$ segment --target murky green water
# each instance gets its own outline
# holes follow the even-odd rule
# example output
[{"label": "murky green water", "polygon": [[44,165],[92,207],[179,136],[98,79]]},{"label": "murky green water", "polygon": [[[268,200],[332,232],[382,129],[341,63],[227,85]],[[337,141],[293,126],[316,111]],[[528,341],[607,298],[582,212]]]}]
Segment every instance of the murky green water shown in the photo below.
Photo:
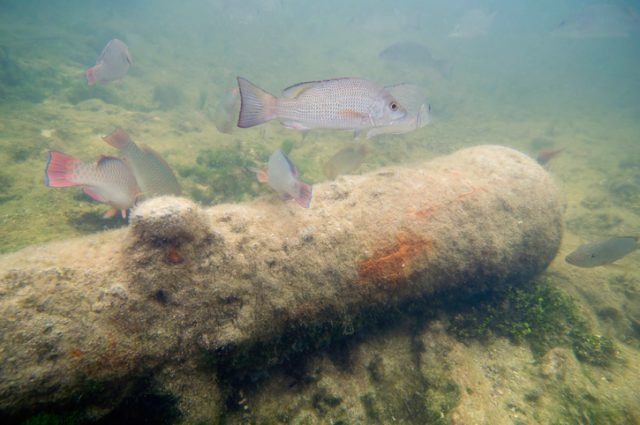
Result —
[{"label": "murky green water", "polygon": [[[239,2],[221,0],[159,1],[0,1],[0,253],[14,252],[26,246],[127,226],[126,220],[101,218],[107,207],[92,200],[78,188],[47,188],[44,184],[44,168],[49,150],[58,150],[86,161],[118,153],[100,139],[120,126],[127,130],[135,141],[159,152],[174,170],[186,196],[206,205],[241,201],[272,193],[247,169],[264,165],[272,151],[281,146],[299,168],[306,182],[324,182],[323,163],[354,139],[350,132],[316,130],[304,135],[274,122],[250,129],[235,129],[227,135],[215,127],[217,105],[241,75],[273,93],[298,82],[345,76],[365,77],[387,85],[406,82],[424,87],[430,98],[433,117],[430,125],[408,134],[381,136],[368,141],[370,153],[357,172],[367,172],[385,165],[408,163],[452,152],[463,147],[489,143],[510,146],[535,156],[540,149],[565,148],[547,167],[567,196],[565,253],[583,241],[614,235],[640,234],[640,33],[637,28],[626,36],[566,38],[550,34],[552,29],[587,2],[463,1],[342,1],[250,0]],[[117,37],[128,44],[134,62],[124,79],[106,85],[88,86],[84,74],[110,39]],[[434,58],[451,64],[450,76],[425,61],[389,63],[378,56],[382,50],[401,40],[422,43]],[[582,276],[555,264],[574,280],[569,292],[584,295],[594,313],[609,305],[635,320],[640,320],[638,304],[640,297],[594,301],[580,291]],[[448,37],[466,11],[480,9],[493,17],[485,32],[466,38]],[[624,259],[626,281],[639,293],[639,256],[637,252]],[[613,280],[619,271],[604,275]],[[598,329],[609,329],[604,320]]]},{"label": "murky green water", "polygon": [[[291,155],[309,181],[324,180],[320,164],[352,139],[349,133],[314,131],[306,138],[275,123],[222,135],[214,126],[216,104],[240,74],[273,92],[296,82],[340,76],[362,76],[387,84],[410,82],[424,87],[430,96],[434,119],[430,126],[402,136],[382,136],[370,142],[374,150],[360,171],[452,151],[460,147],[483,143],[499,143],[534,153],[540,148],[563,147],[567,150],[552,168],[577,193],[594,184],[621,209],[624,219],[608,232],[632,232],[637,226],[638,199],[637,178],[639,95],[637,34],[621,38],[571,39],[551,36],[549,30],[581,3],[560,5],[491,4],[485,7],[487,13],[497,12],[486,34],[468,38],[447,38],[464,12],[483,5],[424,3],[353,3],[273,1],[260,2],[193,1],[179,7],[171,3],[135,1],[131,3],[79,2],[68,3],[6,2],[2,5],[1,70],[2,119],[0,129],[1,192],[0,201],[1,252],[9,252],[30,244],[118,226],[125,223],[98,219],[103,208],[74,189],[46,189],[42,183],[47,150],[59,150],[87,161],[114,151],[99,139],[121,125],[138,141],[158,150],[177,172],[186,193],[207,204],[246,199],[264,192],[242,168],[265,160],[274,148],[286,142]],[[106,85],[88,87],[83,74],[109,39],[119,37],[129,44],[134,63],[125,79]],[[380,51],[398,41],[416,41],[427,47],[434,58],[451,63],[452,73],[447,79],[428,63],[388,63],[377,57]],[[636,187],[620,187],[625,180]]]}]

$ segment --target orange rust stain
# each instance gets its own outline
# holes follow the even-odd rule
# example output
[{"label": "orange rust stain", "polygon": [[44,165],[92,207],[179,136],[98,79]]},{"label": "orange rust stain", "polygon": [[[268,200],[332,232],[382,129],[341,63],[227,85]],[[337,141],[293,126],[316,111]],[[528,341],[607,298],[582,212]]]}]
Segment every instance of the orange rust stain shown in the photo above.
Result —
[{"label": "orange rust stain", "polygon": [[360,261],[357,266],[358,280],[358,284],[366,284],[370,282],[384,282],[387,290],[394,290],[399,288],[403,281],[412,270],[412,264],[418,256],[428,249],[432,247],[432,242],[421,238],[413,237],[408,237],[403,235],[398,237],[397,242],[390,246],[377,251],[370,257]]},{"label": "orange rust stain", "polygon": [[179,264],[184,262],[184,258],[183,257],[178,250],[178,248],[174,245],[170,245],[167,249],[165,257],[166,261],[171,264]]}]

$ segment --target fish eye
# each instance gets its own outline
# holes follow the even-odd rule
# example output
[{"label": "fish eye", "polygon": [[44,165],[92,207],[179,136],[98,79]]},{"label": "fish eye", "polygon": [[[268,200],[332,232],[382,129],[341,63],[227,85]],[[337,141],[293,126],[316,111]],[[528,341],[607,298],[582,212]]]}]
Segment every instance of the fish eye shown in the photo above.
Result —
[{"label": "fish eye", "polygon": [[398,108],[398,104],[395,102],[391,102],[389,106],[392,111],[396,111]]}]

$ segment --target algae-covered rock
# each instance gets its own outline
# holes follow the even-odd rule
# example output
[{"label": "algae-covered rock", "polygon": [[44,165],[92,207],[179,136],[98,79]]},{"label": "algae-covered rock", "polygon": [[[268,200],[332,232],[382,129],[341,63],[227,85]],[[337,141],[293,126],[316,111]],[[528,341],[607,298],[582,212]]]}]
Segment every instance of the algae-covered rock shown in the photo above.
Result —
[{"label": "algae-covered rock", "polygon": [[[174,395],[187,422],[202,403],[212,404],[205,417],[214,421],[236,397],[239,406],[248,406],[250,394],[235,392],[238,383],[255,382],[272,367],[320,349],[383,322],[385,317],[441,294],[468,295],[514,283],[524,283],[547,266],[557,251],[562,232],[563,201],[547,172],[527,156],[505,147],[481,146],[411,167],[391,168],[316,185],[310,209],[302,209],[271,194],[250,203],[219,205],[206,210],[183,198],[156,198],[134,209],[130,227],[34,248],[0,257],[0,324],[1,352],[0,411],[13,417],[94,394],[97,387],[113,401],[127,399],[127,389],[144,378]],[[410,339],[402,360],[390,363],[384,355],[363,360],[370,367],[350,366],[350,355],[330,359],[339,374],[358,369],[385,388],[417,367],[422,371],[391,395],[369,388],[350,396],[340,380],[322,375],[312,395],[313,412],[300,415],[328,420],[332,416],[387,419],[398,416],[432,421],[452,410],[465,390],[435,363],[447,355],[446,343],[428,351],[428,339]],[[173,381],[182,365],[189,365],[193,378]],[[351,412],[355,403],[361,409],[355,417]],[[101,408],[118,409],[112,403]]]}]

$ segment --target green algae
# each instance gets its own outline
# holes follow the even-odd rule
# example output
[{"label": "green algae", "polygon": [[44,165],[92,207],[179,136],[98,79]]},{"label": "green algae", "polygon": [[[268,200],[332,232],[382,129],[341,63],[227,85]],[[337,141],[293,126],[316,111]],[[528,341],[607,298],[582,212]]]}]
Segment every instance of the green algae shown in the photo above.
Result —
[{"label": "green algae", "polygon": [[18,194],[17,194],[12,191],[12,187],[14,183],[14,179],[11,175],[4,172],[0,172],[0,204],[1,204],[10,200],[17,198]]},{"label": "green algae", "polygon": [[84,81],[73,81],[64,92],[64,96],[69,103],[76,105],[81,102],[92,99],[99,99],[106,103],[113,104],[120,104],[120,99],[116,92],[103,85],[98,84],[90,86]]},{"label": "green algae", "polygon": [[185,96],[181,90],[176,85],[170,84],[163,84],[155,86],[152,98],[155,105],[162,110],[168,110],[177,108],[185,102]]},{"label": "green algae", "polygon": [[195,200],[205,205],[209,205],[226,202],[245,200],[250,197],[256,196],[259,192],[259,186],[256,181],[254,173],[250,170],[255,167],[255,163],[244,149],[243,145],[239,142],[232,146],[202,150],[198,154],[195,161],[195,165],[179,168],[179,175],[196,183],[188,186],[188,193]]},{"label": "green algae", "polygon": [[578,391],[568,388],[564,388],[560,391],[559,398],[561,408],[560,415],[560,419],[555,419],[551,423],[555,425],[572,424],[631,424],[638,423],[638,417],[626,408],[604,401],[596,396],[586,391]]},{"label": "green algae", "polygon": [[535,356],[540,357],[553,347],[560,346],[572,347],[577,357],[582,361],[600,366],[607,366],[616,358],[616,351],[613,343],[608,337],[593,335],[585,317],[580,311],[575,301],[554,286],[553,282],[548,278],[541,278],[528,284],[519,286],[509,286],[483,294],[474,300],[473,305],[456,307],[461,309],[453,314],[448,330],[460,340],[473,339],[486,340],[495,335],[506,337],[518,344],[527,342]]}]

